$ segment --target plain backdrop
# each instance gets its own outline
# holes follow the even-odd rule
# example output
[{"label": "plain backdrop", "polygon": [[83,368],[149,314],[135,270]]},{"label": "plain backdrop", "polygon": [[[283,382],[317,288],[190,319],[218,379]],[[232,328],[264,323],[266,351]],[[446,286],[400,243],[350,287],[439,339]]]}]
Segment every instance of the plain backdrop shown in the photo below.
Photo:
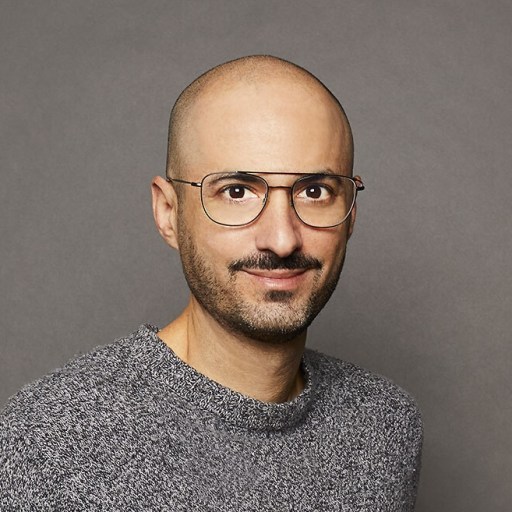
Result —
[{"label": "plain backdrop", "polygon": [[508,0],[396,1],[392,0],[288,1],[195,0],[179,1],[2,0],[0,22],[1,118],[0,244],[1,404],[24,384],[65,363],[71,356],[129,333],[145,322],[163,326],[182,309],[188,298],[178,256],[165,245],[155,230],[150,207],[150,179],[165,168],[166,134],[169,110],[180,91],[200,73],[226,60],[253,53],[272,53],[305,66],[327,84],[346,108],[356,139],[356,171],[363,176],[367,190],[360,196],[358,220],[339,287],[310,330],[308,345],[384,374],[414,394],[423,412],[425,428],[423,466],[417,510],[443,512],[509,511],[512,500],[511,387],[512,277],[512,192],[511,163],[512,5]]}]

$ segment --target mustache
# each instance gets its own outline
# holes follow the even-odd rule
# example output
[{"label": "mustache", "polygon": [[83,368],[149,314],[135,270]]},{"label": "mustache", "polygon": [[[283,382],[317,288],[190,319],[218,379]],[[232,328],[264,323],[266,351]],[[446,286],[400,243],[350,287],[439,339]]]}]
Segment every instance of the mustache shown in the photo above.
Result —
[{"label": "mustache", "polygon": [[229,272],[234,272],[246,269],[274,270],[281,269],[292,270],[299,269],[320,269],[324,266],[321,261],[313,257],[300,253],[293,253],[283,259],[272,252],[267,252],[253,255],[233,261],[228,266]]}]

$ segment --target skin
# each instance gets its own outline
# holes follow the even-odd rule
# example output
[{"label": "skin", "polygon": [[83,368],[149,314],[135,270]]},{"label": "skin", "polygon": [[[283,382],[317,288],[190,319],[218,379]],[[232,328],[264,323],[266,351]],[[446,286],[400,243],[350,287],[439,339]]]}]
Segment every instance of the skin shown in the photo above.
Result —
[{"label": "skin", "polygon": [[[153,209],[156,225],[167,244],[180,252],[186,276],[192,291],[189,303],[181,315],[161,330],[158,335],[180,358],[201,373],[227,387],[261,401],[280,402],[292,399],[302,391],[304,383],[299,367],[306,340],[307,325],[300,327],[312,297],[320,296],[316,309],[321,308],[334,288],[342,268],[347,243],[354,226],[356,209],[340,227],[318,229],[307,226],[300,221],[291,207],[287,189],[273,189],[263,214],[250,225],[234,228],[214,224],[202,211],[199,190],[185,185],[173,185],[156,176],[152,183]],[[348,123],[333,99],[320,84],[300,73],[283,72],[281,63],[270,62],[260,77],[255,73],[250,81],[240,79],[240,73],[216,76],[193,101],[180,134],[181,162],[180,177],[192,181],[199,181],[210,172],[239,169],[284,172],[284,176],[269,176],[270,185],[289,185],[297,178],[288,173],[328,169],[350,176],[352,161]],[[320,262],[322,267],[288,271],[245,268],[230,273],[229,266],[233,261],[268,254],[284,259],[298,253]],[[250,322],[262,324],[254,336],[219,318],[208,304],[194,295],[194,287],[200,286],[205,275],[212,282],[211,292],[207,297],[221,312],[241,308]],[[293,324],[300,328],[286,332],[286,327]],[[261,334],[268,327],[271,333],[266,337]],[[178,195],[174,187],[183,186]],[[216,290],[221,290],[219,297],[213,295]]]}]

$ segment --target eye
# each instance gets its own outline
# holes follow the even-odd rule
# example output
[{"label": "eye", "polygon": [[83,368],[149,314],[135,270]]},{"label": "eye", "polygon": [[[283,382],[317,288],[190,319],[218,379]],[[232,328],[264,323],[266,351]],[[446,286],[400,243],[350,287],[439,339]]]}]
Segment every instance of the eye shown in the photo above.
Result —
[{"label": "eye", "polygon": [[233,184],[228,186],[227,186],[222,189],[221,194],[232,200],[248,199],[257,197],[247,186],[239,184]]},{"label": "eye", "polygon": [[328,199],[332,194],[329,188],[325,185],[316,183],[318,184],[309,184],[304,187],[297,195],[298,198],[305,200],[321,200]]},{"label": "eye", "polygon": [[305,191],[306,196],[311,198],[316,199],[320,198],[322,194],[322,189],[319,185],[315,185],[307,188]]}]

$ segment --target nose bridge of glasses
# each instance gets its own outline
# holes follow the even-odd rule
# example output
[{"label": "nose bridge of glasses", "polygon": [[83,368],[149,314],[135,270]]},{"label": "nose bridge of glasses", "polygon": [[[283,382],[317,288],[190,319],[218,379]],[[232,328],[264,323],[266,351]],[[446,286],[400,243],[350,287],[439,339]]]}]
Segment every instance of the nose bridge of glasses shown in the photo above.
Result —
[{"label": "nose bridge of glasses", "polygon": [[268,191],[265,199],[265,203],[267,201],[269,194],[269,192],[273,189],[279,189],[287,191],[288,200],[288,204],[292,207],[293,207],[293,199],[292,194],[293,184],[292,186],[280,185],[269,185],[267,182],[267,189]]}]

